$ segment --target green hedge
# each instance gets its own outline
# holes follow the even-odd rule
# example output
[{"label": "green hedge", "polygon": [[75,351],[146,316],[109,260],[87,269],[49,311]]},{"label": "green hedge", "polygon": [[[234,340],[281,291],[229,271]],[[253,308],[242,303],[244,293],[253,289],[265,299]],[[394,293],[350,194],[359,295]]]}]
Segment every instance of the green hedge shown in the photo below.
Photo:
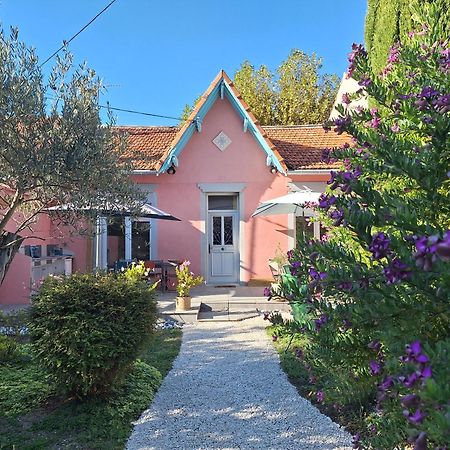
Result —
[{"label": "green hedge", "polygon": [[49,371],[59,388],[69,396],[83,397],[107,395],[129,370],[153,330],[157,315],[154,291],[143,281],[126,273],[118,276],[111,274],[94,275],[88,274],[78,274],[65,278],[49,278],[45,280],[38,295],[33,301],[31,310],[30,331],[34,353],[39,360]]}]

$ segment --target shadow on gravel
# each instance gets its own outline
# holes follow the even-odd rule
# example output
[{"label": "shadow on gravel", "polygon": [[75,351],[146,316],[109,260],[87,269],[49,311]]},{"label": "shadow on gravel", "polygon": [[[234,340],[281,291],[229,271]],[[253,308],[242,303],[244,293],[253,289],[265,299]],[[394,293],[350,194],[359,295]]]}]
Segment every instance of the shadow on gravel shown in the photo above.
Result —
[{"label": "shadow on gravel", "polygon": [[351,437],[304,399],[299,396],[296,390],[289,382],[279,366],[278,357],[268,341],[260,318],[240,324],[227,323],[185,328],[181,352],[172,370],[166,378],[152,405],[135,424],[135,429],[127,445],[128,450],[147,449],[161,450],[172,449],[206,449],[210,450],[251,449],[273,449],[286,450],[311,449],[324,450],[351,449]]}]

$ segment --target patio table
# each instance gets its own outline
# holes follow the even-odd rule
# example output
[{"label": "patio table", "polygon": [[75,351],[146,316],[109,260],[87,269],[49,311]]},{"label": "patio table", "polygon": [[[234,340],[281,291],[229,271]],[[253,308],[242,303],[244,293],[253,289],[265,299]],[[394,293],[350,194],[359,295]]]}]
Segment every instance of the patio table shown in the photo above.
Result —
[{"label": "patio table", "polygon": [[169,271],[172,270],[174,271],[176,266],[177,268],[182,262],[183,261],[173,260],[161,260],[159,261],[155,261],[155,268],[160,268],[161,270],[161,288],[162,292],[164,292],[168,290]]}]

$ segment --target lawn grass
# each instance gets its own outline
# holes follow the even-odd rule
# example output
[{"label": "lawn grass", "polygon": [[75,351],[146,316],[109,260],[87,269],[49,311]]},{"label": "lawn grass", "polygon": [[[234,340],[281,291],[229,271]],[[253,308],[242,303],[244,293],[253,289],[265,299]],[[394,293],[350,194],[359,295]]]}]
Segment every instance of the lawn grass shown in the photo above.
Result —
[{"label": "lawn grass", "polygon": [[97,399],[81,402],[73,400],[65,401],[58,399],[39,365],[26,355],[14,363],[6,364],[0,368],[0,450],[74,449],[122,449],[132,429],[132,423],[150,403],[163,378],[168,372],[179,350],[181,342],[181,330],[158,330],[142,353],[141,358],[134,366],[132,371],[110,399],[106,400]]},{"label": "lawn grass", "polygon": [[[274,342],[274,346],[279,355],[281,367],[286,374],[290,382],[294,385],[301,396],[307,399],[323,413],[328,416],[334,421],[347,429],[350,433],[354,434],[361,428],[361,424],[363,420],[363,412],[355,405],[350,405],[337,409],[332,405],[325,403],[320,403],[316,401],[316,392],[322,389],[322,386],[311,383],[309,374],[303,361],[296,356],[296,350],[305,348],[308,344],[308,337],[298,334],[291,339],[291,335],[282,333],[279,333],[279,326],[270,326],[266,329],[269,336],[276,334],[277,338]],[[308,361],[312,366],[313,362]]]}]

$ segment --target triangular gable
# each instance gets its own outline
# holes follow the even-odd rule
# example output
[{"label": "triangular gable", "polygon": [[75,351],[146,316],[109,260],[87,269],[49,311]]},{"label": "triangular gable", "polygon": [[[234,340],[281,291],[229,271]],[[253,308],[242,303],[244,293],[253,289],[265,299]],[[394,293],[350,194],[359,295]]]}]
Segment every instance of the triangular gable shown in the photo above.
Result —
[{"label": "triangular gable", "polygon": [[173,165],[177,166],[179,156],[191,137],[196,132],[201,132],[201,124],[210,109],[217,99],[226,97],[241,117],[243,122],[243,131],[252,133],[258,143],[266,155],[266,162],[268,166],[274,166],[281,173],[286,174],[287,168],[282,158],[255,117],[250,110],[249,106],[245,102],[231,80],[222,69],[202,96],[192,112],[173,140],[169,150],[165,152],[158,165],[157,174],[164,173]]}]

